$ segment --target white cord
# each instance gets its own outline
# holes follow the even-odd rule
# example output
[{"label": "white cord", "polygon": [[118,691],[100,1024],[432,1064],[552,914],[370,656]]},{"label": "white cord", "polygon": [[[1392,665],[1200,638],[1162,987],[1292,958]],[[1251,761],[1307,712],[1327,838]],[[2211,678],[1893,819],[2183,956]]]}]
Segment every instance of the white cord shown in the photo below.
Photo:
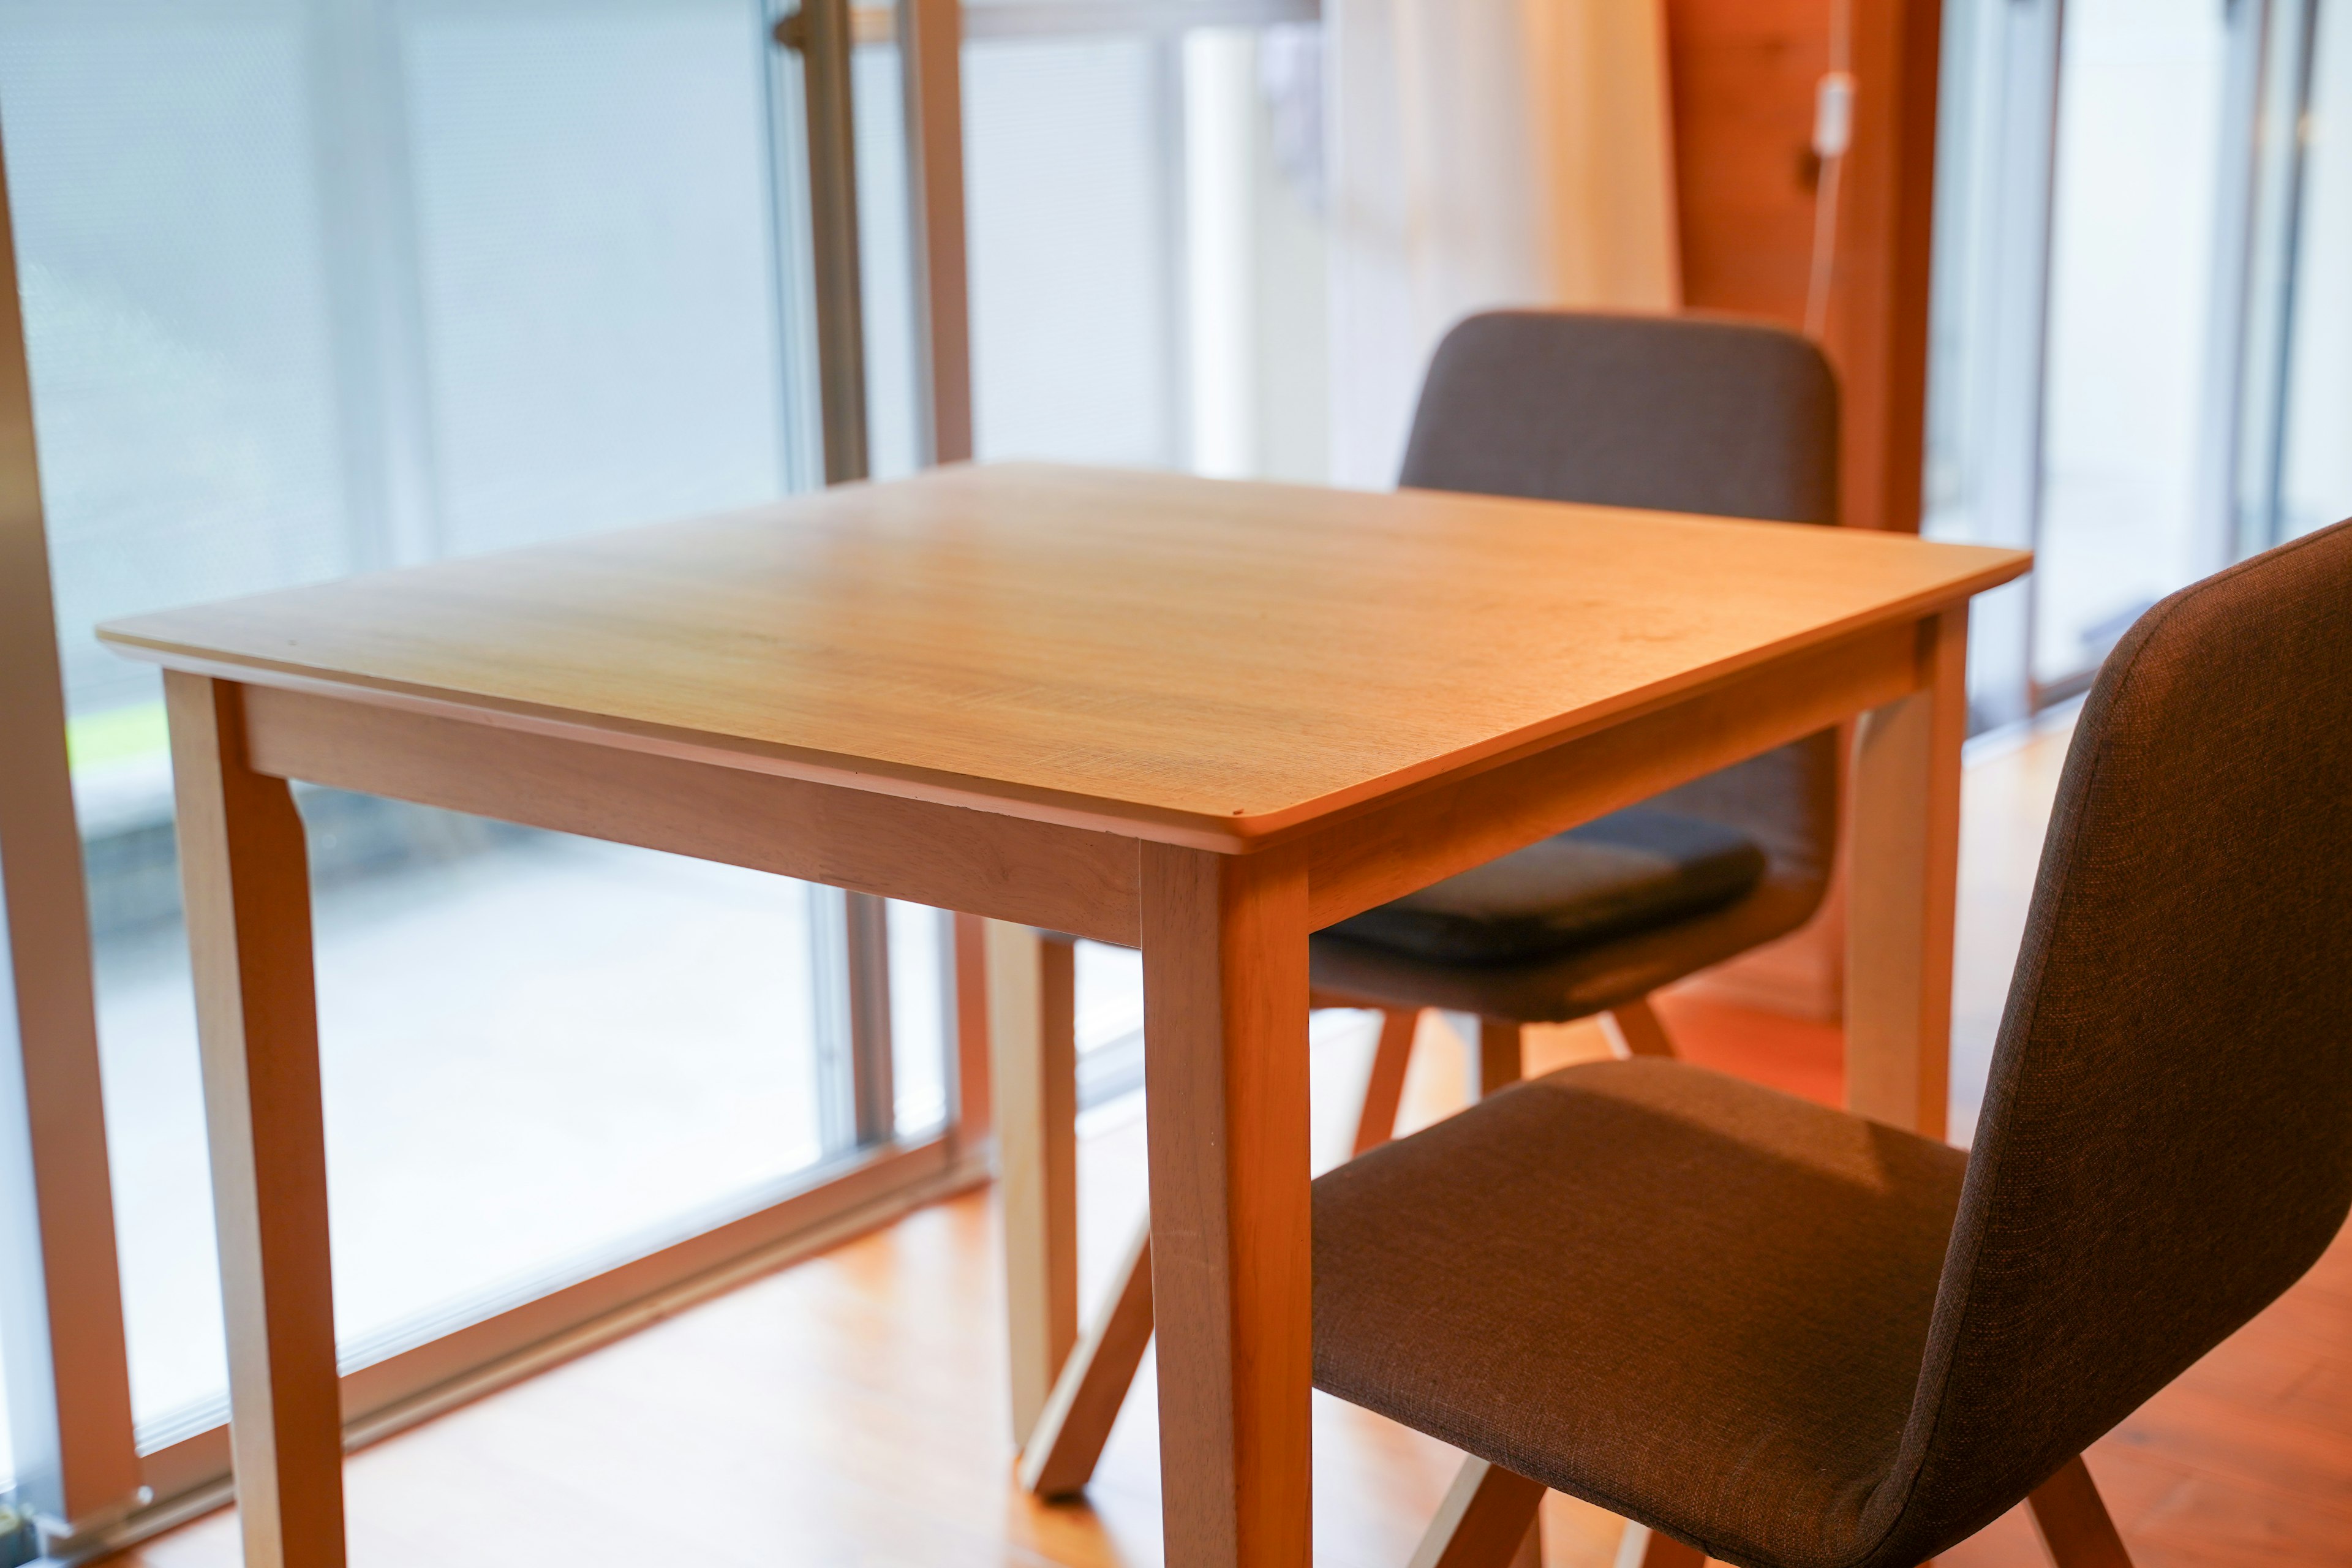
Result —
[{"label": "white cord", "polygon": [[1843,162],[1852,142],[1857,82],[1851,69],[1852,0],[1832,0],[1829,69],[1818,83],[1812,147],[1821,167],[1816,185],[1814,231],[1805,321],[1808,334],[1819,340],[1825,331],[1835,271],[1837,232]]}]

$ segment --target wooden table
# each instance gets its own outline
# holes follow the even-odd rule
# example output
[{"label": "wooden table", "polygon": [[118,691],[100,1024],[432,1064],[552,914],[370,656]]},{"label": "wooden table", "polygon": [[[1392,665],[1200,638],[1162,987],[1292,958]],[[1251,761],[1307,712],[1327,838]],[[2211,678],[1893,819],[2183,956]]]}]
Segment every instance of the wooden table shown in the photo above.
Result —
[{"label": "wooden table", "polygon": [[1859,711],[1848,1027],[1852,1102],[1885,1121],[1939,1133],[1944,1110],[1967,598],[2023,572],[2027,555],[1868,533],[1418,492],[1381,495],[1042,467],[953,469],[758,510],[121,621],[100,632],[119,651],[165,665],[229,1337],[233,1442],[248,1563],[314,1568],[343,1561],[339,1431],[308,893],[302,833],[285,781],[301,779],[667,850],[1139,947],[1144,951],[1152,1234],[1168,1562],[1300,1567],[1309,1562],[1308,931]]}]

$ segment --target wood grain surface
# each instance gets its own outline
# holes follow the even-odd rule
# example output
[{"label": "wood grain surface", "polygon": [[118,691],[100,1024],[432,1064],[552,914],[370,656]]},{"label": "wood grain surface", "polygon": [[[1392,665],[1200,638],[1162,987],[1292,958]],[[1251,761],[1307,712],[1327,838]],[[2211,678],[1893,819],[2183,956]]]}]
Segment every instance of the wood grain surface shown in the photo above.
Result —
[{"label": "wood grain surface", "polygon": [[167,680],[180,853],[189,925],[231,1396],[238,1415],[232,1429],[247,1568],[341,1568],[345,1561],[340,1402],[330,1259],[325,1147],[304,834],[286,782],[247,768],[238,688],[174,672]]},{"label": "wood grain surface", "polygon": [[1683,694],[1784,654],[1954,603],[2024,571],[2025,554],[1858,532],[1424,492],[1375,494],[1107,470],[1013,465],[946,469],[897,483],[849,486],[779,505],[116,621],[100,634],[121,651],[188,670],[429,706],[888,792],[1225,850]]}]

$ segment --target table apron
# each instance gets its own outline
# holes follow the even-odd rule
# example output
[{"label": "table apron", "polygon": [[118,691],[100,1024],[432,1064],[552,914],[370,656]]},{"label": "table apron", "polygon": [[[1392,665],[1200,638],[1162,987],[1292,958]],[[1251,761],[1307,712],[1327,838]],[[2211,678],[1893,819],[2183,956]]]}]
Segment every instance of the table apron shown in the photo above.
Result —
[{"label": "table apron", "polygon": [[256,772],[742,867],[1128,945],[1139,943],[1139,852],[1131,837],[604,745],[259,684],[242,687],[248,766]]},{"label": "table apron", "polygon": [[1423,790],[1335,823],[1307,837],[1310,928],[1318,930],[1603,815],[1904,697],[1925,684],[1936,616],[1879,627],[1749,669],[1690,697],[1464,778]]},{"label": "table apron", "polygon": [[[1120,836],[282,688],[244,686],[248,763],[256,772],[709,859],[1130,946],[1139,944],[1139,841]],[[1871,630],[1769,663],[1656,710],[1449,783],[1430,786],[1302,836],[1309,869],[1309,928],[1318,930],[1580,824],[1921,689],[1927,618]]]}]

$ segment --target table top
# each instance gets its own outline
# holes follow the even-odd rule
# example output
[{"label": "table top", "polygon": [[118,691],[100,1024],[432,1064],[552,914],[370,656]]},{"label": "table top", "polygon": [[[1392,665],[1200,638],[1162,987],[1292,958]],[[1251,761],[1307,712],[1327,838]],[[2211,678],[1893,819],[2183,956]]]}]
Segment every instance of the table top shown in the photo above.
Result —
[{"label": "table top", "polygon": [[1788,652],[1947,606],[2024,572],[2029,554],[1873,532],[1420,491],[1376,493],[1041,465],[997,465],[839,488],[780,504],[117,620],[99,635],[124,655],[241,681],[304,688],[1004,812],[1188,842],[1241,843],[1640,710]]}]

